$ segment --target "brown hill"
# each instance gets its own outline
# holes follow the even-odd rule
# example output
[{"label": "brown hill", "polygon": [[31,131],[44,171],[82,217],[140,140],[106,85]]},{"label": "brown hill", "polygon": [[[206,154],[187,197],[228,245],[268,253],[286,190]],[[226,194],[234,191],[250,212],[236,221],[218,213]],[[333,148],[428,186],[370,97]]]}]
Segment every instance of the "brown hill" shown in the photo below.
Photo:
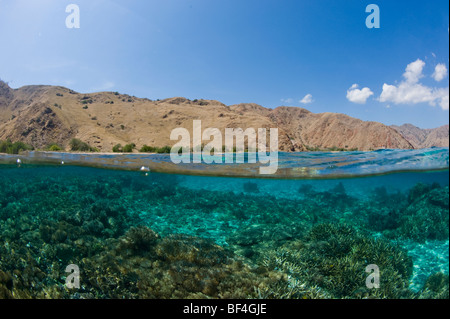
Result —
[{"label": "brown hill", "polygon": [[329,113],[315,114],[305,109],[294,107],[281,107],[270,109],[251,103],[228,106],[220,102],[211,100],[191,100],[179,97],[157,101],[111,92],[105,92],[82,94],[63,87],[35,85],[12,89],[5,83],[0,81],[0,140],[9,138],[14,141],[23,141],[41,149],[54,142],[67,147],[71,138],[78,138],[105,152],[110,152],[115,144],[135,143],[138,149],[145,144],[159,147],[175,144],[170,139],[171,130],[177,127],[183,127],[192,132],[193,120],[202,119],[202,130],[211,127],[218,128],[224,134],[224,128],[279,128],[279,151],[303,151],[309,149],[319,149],[334,148],[368,150],[382,148],[394,148],[409,149],[413,146],[394,129],[377,122],[366,122],[341,114]]},{"label": "brown hill", "polygon": [[315,148],[324,149],[332,147],[343,149],[350,149],[367,150],[385,148],[393,148],[408,149],[412,148],[411,144],[396,132],[390,128],[380,123],[363,121],[343,114],[335,113],[325,113],[315,114],[301,108],[279,107],[274,110],[270,116],[277,124],[285,129],[289,136],[298,146],[302,145],[308,149]]},{"label": "brown hill", "polygon": [[431,129],[421,129],[411,124],[405,124],[401,126],[391,125],[395,129],[407,140],[416,148],[427,148],[435,146],[440,147],[449,147],[449,125],[444,125],[437,128]]}]

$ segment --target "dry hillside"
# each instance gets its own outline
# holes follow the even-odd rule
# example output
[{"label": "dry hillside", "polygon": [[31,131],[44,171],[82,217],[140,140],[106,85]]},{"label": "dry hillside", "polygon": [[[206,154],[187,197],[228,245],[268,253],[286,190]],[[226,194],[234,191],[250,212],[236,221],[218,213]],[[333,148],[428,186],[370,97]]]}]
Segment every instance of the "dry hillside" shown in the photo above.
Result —
[{"label": "dry hillside", "polygon": [[444,125],[437,128],[431,129],[421,129],[411,124],[405,124],[401,126],[391,126],[395,129],[416,148],[428,148],[433,146],[442,147],[449,147],[449,125]]},{"label": "dry hillside", "polygon": [[13,141],[23,141],[41,149],[52,143],[57,143],[67,148],[71,138],[78,138],[105,152],[110,152],[115,144],[135,143],[138,150],[143,144],[160,147],[175,144],[170,139],[171,129],[181,126],[191,131],[193,120],[202,119],[202,129],[210,127],[219,128],[224,135],[224,128],[279,128],[279,147],[281,151],[300,151],[312,149],[336,148],[366,150],[382,148],[397,148],[408,149],[414,147],[393,128],[376,122],[366,122],[342,114],[330,113],[314,114],[305,109],[294,107],[281,107],[270,109],[252,103],[227,106],[220,102],[212,100],[189,100],[181,97],[155,101],[112,92],[103,92],[87,94],[78,93],[63,87],[34,85],[13,89],[0,80],[0,141],[9,138]]}]

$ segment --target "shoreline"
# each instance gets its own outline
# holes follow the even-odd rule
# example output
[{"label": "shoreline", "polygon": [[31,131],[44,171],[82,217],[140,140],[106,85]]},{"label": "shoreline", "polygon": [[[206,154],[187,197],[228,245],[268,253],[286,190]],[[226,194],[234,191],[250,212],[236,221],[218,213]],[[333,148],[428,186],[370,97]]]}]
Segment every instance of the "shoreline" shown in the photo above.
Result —
[{"label": "shoreline", "polygon": [[[33,150],[23,151],[17,154],[13,154],[1,152],[0,151],[0,155],[23,155],[29,152],[36,152],[54,154],[71,154],[90,155],[94,154],[101,155],[123,155],[144,154],[158,155],[157,154],[163,155],[164,154],[169,155],[170,153],[144,152],[89,152],[67,151],[53,151],[41,150]],[[382,148],[371,150],[326,150],[308,151],[310,150],[302,151],[278,151],[278,153],[296,154],[301,153],[354,153],[356,152],[361,153],[365,153],[374,152],[382,150],[392,150],[417,151],[431,149],[438,149],[440,148],[445,149],[449,149],[449,147],[432,147],[430,148],[404,149],[394,149]],[[245,153],[250,153],[247,151],[239,151],[235,152],[231,152],[236,154]],[[228,154],[226,152],[218,152],[214,154],[221,155]],[[193,154],[192,150],[190,153]],[[258,153],[258,151],[255,152]]]}]

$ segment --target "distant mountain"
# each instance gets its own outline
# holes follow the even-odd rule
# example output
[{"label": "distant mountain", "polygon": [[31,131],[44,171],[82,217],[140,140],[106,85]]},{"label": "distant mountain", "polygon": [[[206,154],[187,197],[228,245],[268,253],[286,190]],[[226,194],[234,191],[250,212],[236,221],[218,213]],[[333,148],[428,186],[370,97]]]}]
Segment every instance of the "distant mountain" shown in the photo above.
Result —
[{"label": "distant mountain", "polygon": [[440,147],[449,147],[449,125],[444,125],[440,127],[432,129],[421,129],[411,124],[405,124],[401,126],[397,126],[393,125],[391,127],[398,131],[398,132],[416,148],[427,148],[435,146]]},{"label": "distant mountain", "polygon": [[71,138],[78,138],[105,152],[110,152],[115,144],[136,143],[137,150],[145,144],[160,147],[175,144],[170,139],[170,132],[177,127],[183,127],[192,132],[193,120],[202,119],[202,130],[209,127],[218,128],[224,136],[224,128],[279,128],[279,151],[295,151],[337,149],[349,149],[367,150],[383,148],[412,149],[413,145],[393,128],[377,122],[366,122],[340,113],[326,113],[316,114],[302,108],[294,107],[281,107],[270,109],[251,103],[246,103],[228,106],[220,102],[212,100],[191,100],[180,97],[154,101],[115,92],[104,92],[85,94],[75,92],[67,88],[56,86],[35,85],[12,89],[5,83],[0,81],[0,140],[9,138],[14,141],[23,141],[41,149],[53,142],[67,148]]}]

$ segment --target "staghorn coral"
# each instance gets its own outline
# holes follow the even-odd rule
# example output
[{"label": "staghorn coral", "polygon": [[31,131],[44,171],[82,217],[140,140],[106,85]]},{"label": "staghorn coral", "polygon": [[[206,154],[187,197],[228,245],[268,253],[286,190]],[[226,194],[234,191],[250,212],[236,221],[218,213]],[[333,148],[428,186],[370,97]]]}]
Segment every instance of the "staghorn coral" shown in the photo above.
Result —
[{"label": "staghorn coral", "polygon": [[13,282],[11,275],[0,270],[0,299],[11,299],[13,298],[12,294]]},{"label": "staghorn coral", "polygon": [[[268,268],[280,271],[298,280],[308,287],[318,287],[324,291],[324,295],[328,295],[334,298],[398,298],[402,297],[407,298],[413,296],[412,292],[408,291],[409,279],[412,272],[412,261],[403,250],[383,240],[370,238],[350,227],[344,225],[322,224],[312,228],[304,240],[292,242],[268,253],[262,261]],[[368,275],[365,271],[366,265],[375,264],[383,271],[380,280],[380,288],[368,290],[365,286],[365,281]]]},{"label": "staghorn coral", "polygon": [[427,278],[427,280],[424,285],[418,297],[420,299],[449,299],[449,276],[442,273],[436,273]]},{"label": "staghorn coral", "polygon": [[[448,239],[449,235],[449,190],[448,186],[443,188],[438,187],[432,188],[427,188],[420,185],[419,191],[413,190],[410,194],[410,198],[411,203],[404,211],[400,219],[398,231],[401,237],[413,239],[420,242],[430,239]],[[414,200],[412,194],[422,194]]]},{"label": "staghorn coral", "polygon": [[[111,243],[109,249],[94,257],[84,259],[81,266],[85,271],[89,284],[83,293],[92,295],[98,298],[156,298],[160,299],[181,298],[258,298],[258,291],[271,290],[282,281],[287,279],[276,273],[252,267],[230,251],[224,249],[208,240],[180,234],[161,238],[148,228],[141,227],[137,229],[131,229],[119,240]],[[139,243],[144,236],[146,245],[135,245],[134,249],[129,249],[130,243],[135,241],[136,235],[140,238]]]},{"label": "staghorn coral", "polygon": [[[418,296],[408,290],[407,279],[410,273],[409,263],[403,251],[384,240],[375,240],[360,230],[379,231],[391,238],[401,238],[410,234],[431,234],[433,224],[417,223],[417,231],[412,232],[406,227],[402,236],[400,226],[415,220],[414,209],[448,209],[448,188],[431,187],[409,192],[421,196],[409,202],[405,193],[390,194],[381,189],[368,200],[350,197],[341,184],[325,192],[317,192],[311,187],[306,188],[308,195],[301,198],[280,199],[264,193],[235,193],[228,191],[193,190],[179,184],[180,177],[153,173],[147,178],[134,173],[72,168],[55,168],[39,167],[34,169],[4,170],[0,182],[0,296],[4,298],[369,298],[414,298]],[[367,274],[363,270],[369,262],[377,263],[390,282],[382,282],[382,289],[368,291],[364,284]],[[78,290],[67,289],[63,284],[67,274],[63,271],[70,262],[80,266],[82,287]],[[438,298],[445,295],[445,288],[434,289],[429,283],[420,296],[424,298]],[[347,223],[353,227],[332,225],[328,223]],[[377,217],[371,219],[370,214],[378,212]]]}]

